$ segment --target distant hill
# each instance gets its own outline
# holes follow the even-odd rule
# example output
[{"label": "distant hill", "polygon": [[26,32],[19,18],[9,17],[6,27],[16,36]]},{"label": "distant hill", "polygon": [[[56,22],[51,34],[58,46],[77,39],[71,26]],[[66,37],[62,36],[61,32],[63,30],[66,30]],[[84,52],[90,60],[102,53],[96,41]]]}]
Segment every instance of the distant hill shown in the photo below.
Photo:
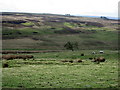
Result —
[{"label": "distant hill", "polygon": [[73,15],[76,16],[80,16],[85,17],[98,18],[105,17],[112,20],[118,20],[118,17],[114,17],[106,16],[95,16],[83,15]]},{"label": "distant hill", "polygon": [[107,19],[100,18],[96,17],[83,16],[63,15],[52,14],[38,13],[28,13],[8,12],[3,12],[1,17],[2,17],[2,28],[3,45],[3,49],[22,49],[29,50],[27,49],[44,50],[64,50],[64,44],[68,42],[69,41],[74,42],[78,42],[79,46],[79,49],[117,49],[118,45],[117,41],[118,39],[118,33],[119,27],[118,29],[118,24],[117,20]]}]

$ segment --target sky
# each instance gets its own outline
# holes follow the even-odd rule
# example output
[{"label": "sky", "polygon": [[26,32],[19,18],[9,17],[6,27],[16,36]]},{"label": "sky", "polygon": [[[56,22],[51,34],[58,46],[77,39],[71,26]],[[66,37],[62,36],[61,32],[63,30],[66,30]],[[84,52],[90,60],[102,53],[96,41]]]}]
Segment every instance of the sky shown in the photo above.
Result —
[{"label": "sky", "polygon": [[103,16],[118,17],[118,4],[119,0],[0,0],[0,12],[21,12],[38,13],[46,13],[59,14],[63,14],[80,15],[97,16]]}]

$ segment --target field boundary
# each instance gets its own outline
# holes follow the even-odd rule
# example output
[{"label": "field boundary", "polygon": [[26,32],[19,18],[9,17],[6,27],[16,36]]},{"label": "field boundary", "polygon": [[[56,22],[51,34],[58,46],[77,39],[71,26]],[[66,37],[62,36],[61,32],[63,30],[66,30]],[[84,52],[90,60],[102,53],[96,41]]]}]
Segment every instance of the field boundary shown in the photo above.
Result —
[{"label": "field boundary", "polygon": [[5,54],[13,54],[26,53],[41,53],[54,52],[62,52],[64,50],[51,50],[39,51],[23,51],[11,50],[2,50],[0,53]]}]

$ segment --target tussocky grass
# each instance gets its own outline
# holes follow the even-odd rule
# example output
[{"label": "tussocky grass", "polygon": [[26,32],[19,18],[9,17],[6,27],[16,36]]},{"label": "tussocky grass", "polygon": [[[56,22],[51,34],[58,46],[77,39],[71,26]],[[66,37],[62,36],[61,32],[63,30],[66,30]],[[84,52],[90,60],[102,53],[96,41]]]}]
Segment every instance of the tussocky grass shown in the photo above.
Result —
[{"label": "tussocky grass", "polygon": [[[118,52],[106,50],[104,54],[96,54],[96,57],[102,56],[106,58],[106,61],[99,64],[94,63],[87,59],[90,57],[93,57],[93,55],[91,55],[90,51],[83,51],[85,54],[85,56],[82,56],[78,57],[78,52],[60,52],[40,53],[32,54],[35,56],[35,60],[16,60],[7,60],[9,61],[3,60],[3,63],[7,63],[11,66],[7,68],[3,68],[3,88],[116,88],[120,87],[118,85],[118,54],[116,53]],[[76,59],[81,59],[84,61],[81,63],[74,62],[72,63],[67,62],[65,63],[60,61],[65,60],[78,60]],[[73,58],[70,56],[74,54],[74,58]],[[56,55],[61,55],[57,57],[56,56]],[[68,55],[67,57],[65,56]]]}]

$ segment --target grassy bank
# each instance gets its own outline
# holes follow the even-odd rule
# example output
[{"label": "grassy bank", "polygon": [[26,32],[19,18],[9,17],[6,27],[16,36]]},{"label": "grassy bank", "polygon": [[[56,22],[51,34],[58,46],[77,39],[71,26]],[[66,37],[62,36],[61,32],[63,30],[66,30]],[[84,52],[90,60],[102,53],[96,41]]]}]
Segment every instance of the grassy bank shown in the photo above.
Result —
[{"label": "grassy bank", "polygon": [[[19,59],[21,60],[3,60],[3,63],[8,63],[9,65],[9,67],[5,68],[3,68],[3,87],[6,88],[116,88],[120,87],[118,85],[118,55],[117,51],[114,51],[106,50],[104,54],[98,54],[100,53],[93,55],[90,53],[93,51],[87,50],[88,51],[82,50],[84,51],[78,51],[70,52],[72,51],[61,52],[41,53],[37,53],[31,54],[35,56],[35,60],[25,60]],[[99,57],[101,56],[105,57],[106,61],[99,64],[92,62],[89,59],[89,58],[94,57]],[[73,63],[67,62],[61,62],[64,60],[72,60],[74,61]],[[80,63],[76,62],[77,59],[81,59],[83,62]],[[81,56],[81,53],[84,53],[85,56]],[[98,52],[98,50],[95,51]]]},{"label": "grassy bank", "polygon": [[[25,29],[8,30],[4,29],[3,32],[3,49],[30,49],[47,50],[61,50],[65,49],[64,46],[68,41],[74,42],[78,42],[79,48],[80,49],[87,49],[85,50],[92,49],[114,49],[114,50],[118,48],[118,32],[116,31],[111,31],[95,30],[96,31],[88,30],[84,30],[79,33],[73,34],[59,34],[55,33],[56,29],[55,30],[47,29],[43,30],[39,29],[32,29],[29,28]],[[60,29],[59,31],[61,31]]]}]

